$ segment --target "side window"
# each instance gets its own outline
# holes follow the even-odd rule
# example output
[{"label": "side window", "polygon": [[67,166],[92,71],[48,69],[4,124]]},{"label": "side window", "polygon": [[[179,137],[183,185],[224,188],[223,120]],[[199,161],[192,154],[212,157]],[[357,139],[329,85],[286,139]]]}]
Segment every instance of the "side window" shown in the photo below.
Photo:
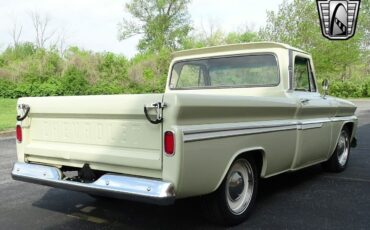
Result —
[{"label": "side window", "polygon": [[202,68],[200,65],[186,64],[182,67],[181,72],[181,74],[180,72],[181,78],[178,79],[177,86],[175,86],[181,88],[200,87],[205,86],[204,75]]},{"label": "side window", "polygon": [[309,59],[304,58],[300,57],[296,57],[295,59],[294,66],[294,90],[301,91],[311,92],[315,92],[316,88],[315,83],[313,78]]}]

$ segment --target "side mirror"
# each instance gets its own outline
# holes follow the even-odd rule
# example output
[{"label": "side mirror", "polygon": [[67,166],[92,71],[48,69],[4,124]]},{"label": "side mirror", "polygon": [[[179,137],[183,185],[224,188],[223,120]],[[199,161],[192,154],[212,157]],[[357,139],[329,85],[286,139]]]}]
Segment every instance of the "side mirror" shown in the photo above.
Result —
[{"label": "side mirror", "polygon": [[323,80],[322,84],[322,88],[324,92],[324,98],[328,95],[329,83],[330,82],[326,79],[324,80]]}]

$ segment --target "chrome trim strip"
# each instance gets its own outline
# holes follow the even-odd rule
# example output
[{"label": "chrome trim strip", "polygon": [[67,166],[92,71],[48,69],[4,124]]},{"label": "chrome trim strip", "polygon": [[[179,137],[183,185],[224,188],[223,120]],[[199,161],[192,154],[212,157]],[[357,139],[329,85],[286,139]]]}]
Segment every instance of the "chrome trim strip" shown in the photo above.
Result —
[{"label": "chrome trim strip", "polygon": [[323,125],[323,123],[311,123],[309,124],[302,124],[298,126],[298,130],[304,130],[317,128],[321,128]]},{"label": "chrome trim strip", "polygon": [[218,132],[236,130],[252,129],[267,128],[283,127],[286,126],[295,125],[299,124],[296,121],[292,120],[281,120],[279,121],[265,121],[249,122],[233,123],[229,123],[200,125],[184,126],[180,127],[184,134],[206,133],[211,132]]},{"label": "chrome trim strip", "polygon": [[281,131],[292,130],[303,130],[321,128],[325,123],[335,121],[345,121],[350,120],[357,119],[354,115],[349,117],[333,118],[325,118],[307,119],[299,121],[295,120],[286,120],[264,121],[253,122],[235,123],[229,123],[206,125],[182,126],[178,127],[183,131],[183,142],[192,142],[196,141],[214,139],[228,137],[257,134]]},{"label": "chrome trim strip", "polygon": [[319,118],[317,119],[311,119],[301,120],[297,128],[299,130],[305,130],[310,129],[321,128],[324,124],[325,123],[330,122],[332,121],[328,118]]},{"label": "chrome trim strip", "polygon": [[293,50],[291,49],[289,49],[288,52],[289,63],[288,68],[288,74],[289,86],[289,90],[293,90]]},{"label": "chrome trim strip", "polygon": [[355,121],[359,119],[355,116],[347,116],[345,117],[334,117],[330,119],[330,120],[334,122],[341,121],[350,121],[348,120]]},{"label": "chrome trim strip", "polygon": [[206,140],[219,138],[226,137],[240,136],[244,135],[257,134],[273,132],[279,131],[290,130],[294,130],[297,128],[296,125],[288,125],[290,126],[286,126],[255,128],[249,128],[234,130],[217,131],[213,132],[200,132],[190,133],[184,134],[184,139],[183,137],[184,142],[189,142],[202,140]]},{"label": "chrome trim strip", "polygon": [[172,183],[152,179],[148,179],[136,177],[125,176],[117,174],[105,174],[93,183],[82,183],[63,179],[63,174],[60,169],[53,167],[34,164],[16,162],[11,173],[13,179],[16,180],[28,182],[77,191],[84,192],[91,194],[108,196],[116,198],[127,199],[164,205],[173,203],[175,199],[175,191]]}]

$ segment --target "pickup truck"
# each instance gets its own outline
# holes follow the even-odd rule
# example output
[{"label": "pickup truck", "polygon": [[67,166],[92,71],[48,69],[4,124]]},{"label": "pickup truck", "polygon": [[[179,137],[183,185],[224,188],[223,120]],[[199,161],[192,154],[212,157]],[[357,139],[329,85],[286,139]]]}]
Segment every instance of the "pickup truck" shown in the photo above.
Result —
[{"label": "pickup truck", "polygon": [[326,169],[336,172],[342,172],[347,166],[351,146],[354,142],[357,126],[356,108],[353,103],[326,95],[328,82],[324,82],[325,93],[319,94],[312,58],[308,53],[285,44],[266,42],[259,42],[187,50],[174,53],[164,94],[77,96],[19,98],[16,132],[18,161],[12,171],[12,177],[17,180],[84,192],[96,196],[105,196],[165,205],[171,204],[177,199],[199,196],[203,207],[212,220],[225,225],[239,224],[248,217],[255,203],[259,180],[321,163]]}]

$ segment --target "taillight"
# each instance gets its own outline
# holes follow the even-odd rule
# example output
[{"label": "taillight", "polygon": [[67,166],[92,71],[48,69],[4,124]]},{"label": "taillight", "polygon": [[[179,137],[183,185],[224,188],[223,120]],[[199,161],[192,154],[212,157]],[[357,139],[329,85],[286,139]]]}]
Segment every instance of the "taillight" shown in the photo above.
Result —
[{"label": "taillight", "polygon": [[174,155],[175,141],[174,133],[170,131],[166,131],[164,135],[164,145],[165,153],[169,155]]},{"label": "taillight", "polygon": [[18,142],[22,142],[22,129],[20,125],[17,125],[16,128],[16,137]]}]

